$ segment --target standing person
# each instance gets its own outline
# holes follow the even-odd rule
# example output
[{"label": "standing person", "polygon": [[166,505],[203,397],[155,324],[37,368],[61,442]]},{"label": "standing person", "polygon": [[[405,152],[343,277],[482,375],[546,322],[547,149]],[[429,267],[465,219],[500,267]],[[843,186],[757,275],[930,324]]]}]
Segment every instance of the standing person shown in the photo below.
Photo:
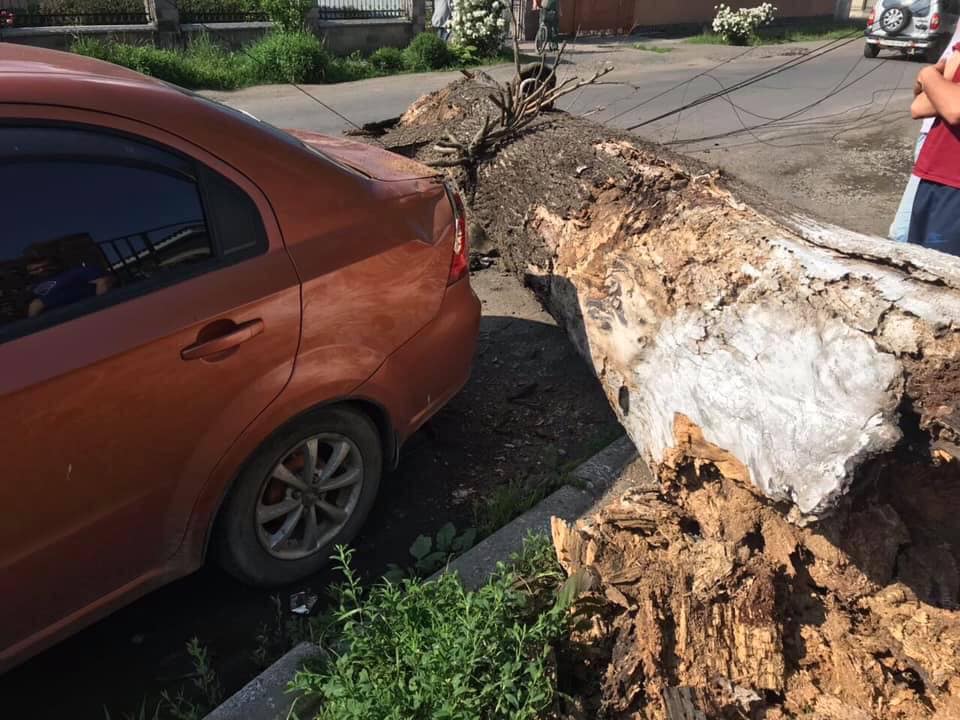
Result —
[{"label": "standing person", "polygon": [[[910,220],[908,242],[960,256],[960,52],[946,60],[920,70],[915,85],[915,98],[911,110],[914,118],[935,118],[932,127],[924,143],[914,168],[914,175],[919,178]],[[960,45],[955,45],[954,50],[960,50]]]},{"label": "standing person", "polygon": [[434,11],[431,20],[431,24],[436,30],[439,37],[448,43],[451,35],[451,27],[453,11],[453,0],[435,0]]},{"label": "standing person", "polygon": [[[910,218],[916,192],[920,179],[916,175],[911,174],[892,223],[889,230],[889,238],[896,242],[907,242],[910,223]],[[914,150],[914,163],[916,161],[927,137],[933,125],[935,118],[926,118],[923,123]],[[950,58],[954,52],[954,47],[960,40],[960,23],[958,23],[957,29],[940,58],[941,63]]]}]

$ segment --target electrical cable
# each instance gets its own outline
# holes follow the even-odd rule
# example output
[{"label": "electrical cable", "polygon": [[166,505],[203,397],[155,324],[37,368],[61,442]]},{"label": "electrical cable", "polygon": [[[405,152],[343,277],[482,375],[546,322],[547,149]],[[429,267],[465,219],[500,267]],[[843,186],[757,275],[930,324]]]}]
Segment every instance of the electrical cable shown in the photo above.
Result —
[{"label": "electrical cable", "polygon": [[[327,111],[343,120],[357,130],[362,130],[361,126],[337,110],[318,98],[314,96],[297,83],[288,80],[288,84],[327,110]],[[215,34],[219,32],[215,29],[202,22],[197,23],[206,31]],[[241,47],[241,51],[256,63],[260,63],[259,59]],[[179,13],[179,7],[175,1],[171,3]]]},{"label": "electrical cable", "polygon": [[[748,127],[743,122],[739,114],[735,113],[742,125],[741,129],[724,132],[713,135],[686,139],[674,142],[664,143],[670,145],[690,144],[712,140],[722,139],[736,135],[746,131],[752,135],[752,131],[770,126],[782,121],[796,116],[813,108],[834,97],[882,67],[888,60],[878,63],[865,72],[846,83],[838,86],[826,95],[807,105],[778,118]],[[760,143],[762,141],[754,136]]]},{"label": "electrical cable", "polygon": [[[863,31],[857,30],[833,39],[816,48],[809,53],[786,61],[737,83],[719,92],[710,93],[682,106],[626,128],[628,130],[634,130],[687,110],[762,81],[786,71],[817,59],[831,52],[854,42],[863,35]],[[666,93],[661,94],[624,110],[612,118],[607,119],[607,122],[637,109],[651,100]],[[709,73],[713,72],[714,68],[694,76],[690,81]]]},{"label": "electrical cable", "polygon": [[[695,75],[661,92],[656,94],[625,110],[607,119],[606,122],[611,122],[623,115],[638,109],[662,97],[671,93],[680,88],[688,85],[697,79],[724,66],[741,58],[754,51],[755,47],[750,47],[745,51],[733,57],[726,59],[703,72]],[[635,92],[640,91],[643,87],[621,82],[607,82],[598,84],[619,84],[626,85],[633,88]]]}]

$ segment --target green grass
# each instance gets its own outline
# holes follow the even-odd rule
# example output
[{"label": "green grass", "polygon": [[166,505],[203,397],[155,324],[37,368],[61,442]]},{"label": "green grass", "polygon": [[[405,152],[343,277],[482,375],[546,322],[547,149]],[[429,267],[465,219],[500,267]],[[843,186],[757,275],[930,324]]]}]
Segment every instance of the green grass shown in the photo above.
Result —
[{"label": "green grass", "polygon": [[540,483],[535,485],[522,481],[513,480],[497,487],[475,507],[476,522],[479,533],[483,537],[491,534],[531,508],[559,486],[554,483]]},{"label": "green grass", "polygon": [[543,452],[542,463],[546,469],[546,474],[525,478],[516,478],[494,488],[481,500],[474,504],[475,523],[480,537],[486,537],[530,509],[547,496],[565,484],[578,485],[577,481],[570,474],[582,463],[615,441],[623,433],[619,426],[612,425],[603,428],[595,435],[587,440],[576,456],[563,460],[555,448],[549,447]]},{"label": "green grass", "polygon": [[501,565],[490,583],[473,592],[465,590],[455,575],[447,574],[432,583],[410,578],[400,583],[382,582],[365,591],[351,568],[351,552],[340,547],[335,561],[346,581],[334,590],[335,611],[324,637],[328,655],[296,675],[290,689],[304,694],[307,705],[319,705],[318,720],[407,720],[411,718],[509,718],[513,720],[538,720],[551,705],[557,693],[551,646],[565,635],[571,621],[570,607],[582,588],[582,577],[575,575],[565,582],[548,537],[542,535],[529,537],[521,554],[508,565]]},{"label": "green grass", "polygon": [[113,63],[191,89],[231,90],[252,85],[293,82],[300,83],[339,83],[405,73],[458,69],[472,66],[497,64],[512,61],[512,54],[504,52],[492,57],[479,57],[444,47],[443,51],[421,39],[428,35],[436,41],[436,37],[426,32],[416,38],[406,50],[381,49],[367,57],[357,52],[345,57],[331,56],[319,40],[311,34],[275,32],[239,51],[229,51],[218,45],[206,34],[200,34],[183,49],[163,49],[152,46],[112,42],[86,37],[79,37],[71,48],[73,52]]},{"label": "green grass", "polygon": [[[854,33],[863,30],[862,24],[844,23],[824,23],[820,24],[806,24],[794,26],[777,26],[761,28],[749,43],[755,46],[772,45],[803,42],[821,42],[849,37]],[[701,34],[684,39],[684,43],[693,44],[720,45],[727,44],[720,36],[710,31],[706,31]]]},{"label": "green grass", "polygon": [[672,48],[661,46],[656,46],[639,43],[634,45],[634,49],[649,52],[660,54],[665,54],[671,52]]}]

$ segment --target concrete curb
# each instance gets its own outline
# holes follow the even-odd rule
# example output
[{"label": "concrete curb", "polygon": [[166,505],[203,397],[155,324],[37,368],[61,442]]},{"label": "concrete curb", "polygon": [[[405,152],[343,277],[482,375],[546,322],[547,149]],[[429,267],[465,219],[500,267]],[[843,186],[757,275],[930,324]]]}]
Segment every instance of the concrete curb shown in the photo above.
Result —
[{"label": "concrete curb", "polygon": [[[556,516],[572,522],[587,513],[618,479],[623,471],[638,455],[630,439],[623,436],[576,468],[571,476],[585,485],[585,491],[567,484],[466,552],[430,579],[447,572],[456,572],[466,588],[475,589],[488,581],[498,562],[504,561],[521,549],[524,540],[529,532],[550,531],[550,517]],[[305,641],[293,648],[208,715],[204,720],[285,720],[295,696],[286,692],[287,684],[306,661],[318,655],[320,649]],[[298,704],[296,709],[299,716],[308,717],[311,708]]]},{"label": "concrete curb", "polygon": [[[287,720],[291,705],[297,697],[287,692],[288,683],[305,662],[319,654],[319,647],[309,642],[302,642],[286,653],[205,717],[205,720]],[[299,715],[307,708],[298,704],[297,709]]]},{"label": "concrete curb", "polygon": [[569,485],[563,486],[531,509],[498,530],[456,559],[429,579],[434,579],[447,572],[456,572],[466,589],[477,589],[489,580],[499,562],[507,560],[511,555],[520,551],[527,535],[532,532],[550,532],[550,518],[555,516],[571,522],[587,513],[594,505],[599,497],[613,485],[623,471],[638,455],[628,436],[623,436],[575,468],[571,476],[584,484],[585,490]]}]

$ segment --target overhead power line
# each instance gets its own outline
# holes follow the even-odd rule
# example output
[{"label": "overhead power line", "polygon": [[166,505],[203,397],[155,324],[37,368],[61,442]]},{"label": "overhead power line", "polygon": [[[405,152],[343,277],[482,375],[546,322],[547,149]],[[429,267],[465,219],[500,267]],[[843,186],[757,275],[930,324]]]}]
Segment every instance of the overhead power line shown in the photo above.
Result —
[{"label": "overhead power line", "polygon": [[[826,43],[807,54],[787,61],[748,78],[720,91],[708,94],[651,118],[627,127],[626,130],[635,130],[654,123],[747,87],[822,57],[857,40],[857,38],[844,36]],[[637,108],[630,108],[625,112],[629,112]],[[857,31],[858,36],[862,35],[862,31]]]},{"label": "overhead power line", "polygon": [[[321,106],[329,112],[343,120],[354,128],[360,130],[361,126],[336,109],[313,95],[296,82],[288,81],[288,84],[310,99]],[[210,27],[207,23],[199,22],[198,24],[206,31],[216,35],[222,31]],[[260,60],[246,50],[246,48],[241,47],[241,51],[256,63],[261,64]],[[179,11],[179,6],[174,2],[174,6]]]}]

